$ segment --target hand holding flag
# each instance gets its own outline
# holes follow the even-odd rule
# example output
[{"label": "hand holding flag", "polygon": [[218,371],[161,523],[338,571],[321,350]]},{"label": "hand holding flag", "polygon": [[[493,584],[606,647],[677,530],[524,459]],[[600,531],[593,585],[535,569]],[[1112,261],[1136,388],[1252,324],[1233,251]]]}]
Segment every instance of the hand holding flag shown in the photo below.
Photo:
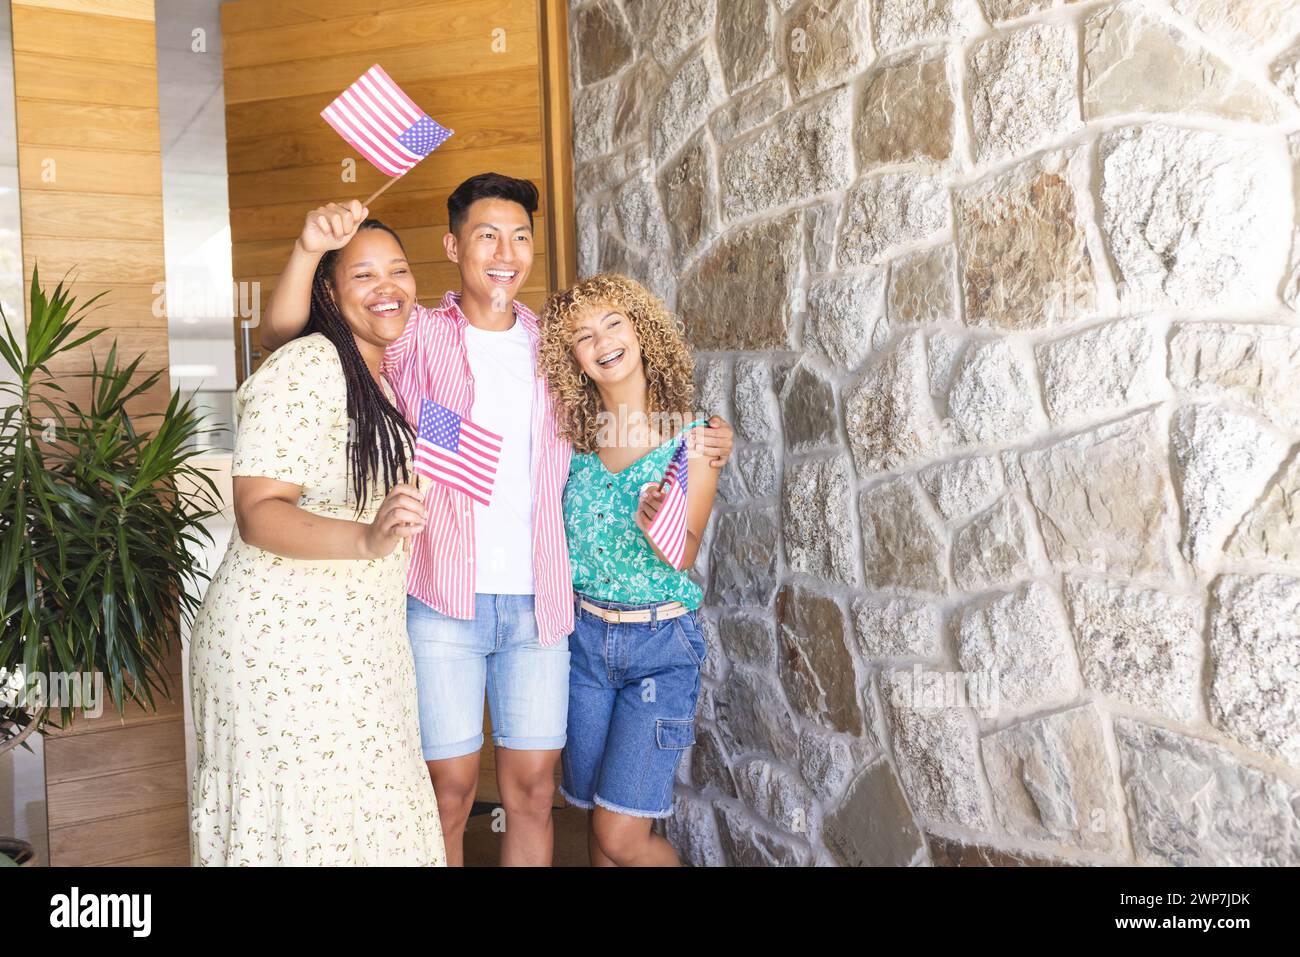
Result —
[{"label": "hand holding flag", "polygon": [[[420,472],[412,469],[411,482],[417,493],[417,497],[423,506],[427,499],[428,483],[427,477]],[[409,554],[411,537],[405,537],[403,540],[403,550]]]},{"label": "hand holding flag", "polygon": [[681,570],[687,541],[687,435],[678,440],[662,482],[643,487],[641,504],[636,520],[650,542],[674,569]]},{"label": "hand holding flag", "polygon": [[355,199],[345,204],[330,203],[312,210],[307,216],[297,243],[304,251],[313,254],[320,254],[345,247],[356,234],[361,224],[368,217],[368,209]]},{"label": "hand holding flag", "polygon": [[392,178],[361,205],[368,206],[372,200],[453,134],[430,118],[405,94],[377,63],[369,69],[322,111],[321,116],[352,146],[370,162]]},{"label": "hand holding flag", "polygon": [[377,559],[390,555],[399,540],[403,541],[403,549],[408,548],[409,539],[424,529],[426,513],[417,489],[408,484],[398,483],[389,489],[371,522],[363,526],[361,542],[363,559]]}]

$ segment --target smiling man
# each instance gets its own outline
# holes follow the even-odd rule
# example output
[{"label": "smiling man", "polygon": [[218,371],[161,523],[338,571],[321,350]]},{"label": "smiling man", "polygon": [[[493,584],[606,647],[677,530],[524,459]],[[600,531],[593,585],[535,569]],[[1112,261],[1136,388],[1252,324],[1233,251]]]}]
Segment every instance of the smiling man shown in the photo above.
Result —
[{"label": "smiling man", "polygon": [[415,309],[402,337],[387,350],[384,367],[407,417],[414,422],[422,398],[430,398],[503,438],[491,502],[484,507],[459,491],[435,483],[427,493],[427,527],[414,543],[408,580],[407,626],[416,666],[422,746],[438,802],[450,864],[463,864],[463,837],[478,783],[485,691],[490,712],[499,788],[506,815],[500,863],[531,865],[550,863],[553,843],[551,808],[556,763],[564,743],[567,720],[568,635],[573,629],[570,575],[559,502],[568,467],[570,449],[558,437],[544,382],[535,373],[537,318],[514,298],[529,276],[534,256],[533,216],[539,197],[532,183],[487,172],[463,182],[449,197],[445,253],[458,267],[461,290],[447,292],[435,310]]},{"label": "smiling man", "polygon": [[[414,425],[426,397],[504,438],[490,505],[484,506],[448,486],[433,484],[426,493],[426,527],[412,542],[408,580],[407,626],[416,668],[422,747],[435,792],[450,866],[463,864],[463,837],[477,788],[485,692],[490,713],[499,788],[506,815],[501,850],[502,865],[547,865],[553,848],[552,804],[555,770],[566,738],[569,668],[568,635],[573,631],[574,604],[561,500],[571,455],[571,444],[560,438],[546,382],[537,372],[538,318],[515,298],[529,276],[534,256],[533,218],[539,196],[532,182],[486,172],[463,182],[449,197],[445,253],[458,267],[461,289],[446,292],[435,309],[404,301],[400,288],[375,290],[373,308],[410,310],[403,334],[387,348],[381,370],[394,388],[402,414]],[[298,290],[314,263],[296,248],[267,310],[261,341],[272,348],[300,333],[307,317],[306,301]],[[353,237],[367,211],[355,202],[316,209],[307,218],[341,245]],[[702,433],[700,448],[719,468],[731,453],[732,431],[717,417]]]}]

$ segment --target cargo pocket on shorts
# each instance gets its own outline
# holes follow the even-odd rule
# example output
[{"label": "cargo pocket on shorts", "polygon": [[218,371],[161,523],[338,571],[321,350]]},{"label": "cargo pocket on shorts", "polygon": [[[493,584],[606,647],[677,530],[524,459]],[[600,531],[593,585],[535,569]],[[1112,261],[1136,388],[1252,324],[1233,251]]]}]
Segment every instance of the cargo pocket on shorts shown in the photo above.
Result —
[{"label": "cargo pocket on shorts", "polygon": [[652,816],[665,816],[671,811],[676,771],[687,749],[695,743],[694,719],[685,718],[657,718],[655,725],[655,747],[646,754],[646,767],[638,792],[638,806]]},{"label": "cargo pocket on shorts", "polygon": [[679,750],[691,747],[695,742],[694,719],[669,719],[661,718],[656,720],[656,742],[659,749],[672,750]]}]

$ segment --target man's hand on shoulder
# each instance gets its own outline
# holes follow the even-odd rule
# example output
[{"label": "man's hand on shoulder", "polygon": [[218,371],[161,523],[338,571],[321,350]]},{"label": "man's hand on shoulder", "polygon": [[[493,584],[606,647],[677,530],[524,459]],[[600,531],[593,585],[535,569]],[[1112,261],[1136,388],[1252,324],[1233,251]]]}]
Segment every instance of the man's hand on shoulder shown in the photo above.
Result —
[{"label": "man's hand on shoulder", "polygon": [[694,448],[707,457],[713,467],[721,469],[730,458],[734,443],[734,430],[722,417],[715,415],[710,418],[708,427],[698,429]]}]

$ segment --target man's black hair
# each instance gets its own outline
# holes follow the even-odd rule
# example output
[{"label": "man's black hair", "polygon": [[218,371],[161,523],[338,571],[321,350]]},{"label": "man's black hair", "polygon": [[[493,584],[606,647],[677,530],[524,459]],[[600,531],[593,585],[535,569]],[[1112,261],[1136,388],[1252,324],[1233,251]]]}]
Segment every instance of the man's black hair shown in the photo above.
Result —
[{"label": "man's black hair", "polygon": [[491,172],[476,175],[462,182],[451,194],[448,199],[449,230],[456,234],[464,223],[470,206],[477,200],[488,198],[498,198],[518,203],[528,212],[530,229],[533,224],[533,214],[538,207],[538,190],[532,182]]}]

